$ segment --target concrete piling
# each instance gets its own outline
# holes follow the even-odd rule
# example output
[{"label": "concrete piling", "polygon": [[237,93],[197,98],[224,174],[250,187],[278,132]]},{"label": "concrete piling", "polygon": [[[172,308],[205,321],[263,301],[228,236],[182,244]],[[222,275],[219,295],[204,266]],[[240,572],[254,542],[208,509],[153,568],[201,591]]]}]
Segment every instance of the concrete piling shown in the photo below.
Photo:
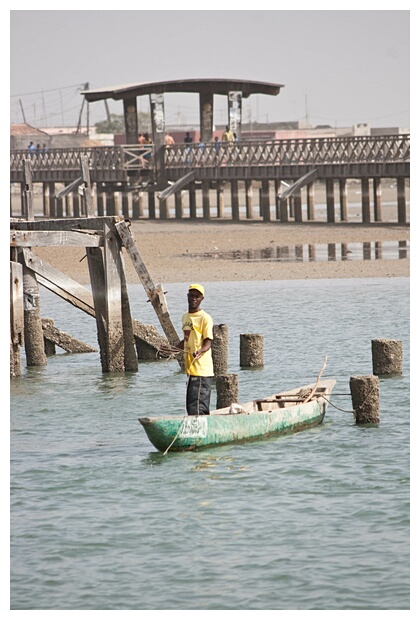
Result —
[{"label": "concrete piling", "polygon": [[216,376],[216,385],[217,397],[216,408],[218,409],[230,406],[233,403],[238,403],[238,375],[234,374],[225,374],[227,375]]},{"label": "concrete piling", "polygon": [[35,273],[23,264],[23,290],[24,312],[24,319],[25,347],[27,366],[42,366],[47,364],[46,355],[44,349],[44,342],[41,318],[40,313],[40,297],[38,284]]},{"label": "concrete piling", "polygon": [[350,389],[352,400],[352,404],[356,423],[361,424],[378,424],[380,420],[379,378],[376,376],[352,376],[350,379]]},{"label": "concrete piling", "polygon": [[371,341],[372,356],[373,374],[376,375],[391,375],[402,374],[402,342],[397,340],[385,339],[375,339]]},{"label": "concrete piling", "polygon": [[245,367],[264,366],[264,339],[262,334],[240,334],[240,366]]},{"label": "concrete piling", "polygon": [[214,372],[215,376],[226,375],[228,372],[228,326],[224,324],[213,325],[213,333],[212,352]]}]

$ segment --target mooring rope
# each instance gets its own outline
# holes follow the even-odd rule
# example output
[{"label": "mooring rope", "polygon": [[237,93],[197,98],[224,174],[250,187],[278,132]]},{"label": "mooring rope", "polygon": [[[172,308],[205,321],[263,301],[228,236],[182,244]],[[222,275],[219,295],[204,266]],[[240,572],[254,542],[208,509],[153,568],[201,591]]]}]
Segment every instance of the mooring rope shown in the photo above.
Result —
[{"label": "mooring rope", "polygon": [[353,410],[348,410],[342,409],[333,404],[329,399],[327,399],[325,395],[321,395],[326,401],[327,403],[336,409],[342,412],[355,414],[355,411]]},{"label": "mooring rope", "polygon": [[[165,456],[168,452],[169,450],[175,442],[179,435],[183,426],[184,419],[185,420],[188,416],[188,415],[187,411],[181,421],[180,427],[176,435],[169,446],[167,448],[163,454]],[[188,385],[190,377],[189,371],[194,363],[198,358],[193,358],[193,360],[187,371],[187,378],[188,376],[186,383],[186,393],[188,389]]]},{"label": "mooring rope", "polygon": [[[364,406],[366,402],[373,392],[373,390],[371,390],[366,396],[364,400],[361,404],[357,409],[347,410],[342,409],[333,404],[330,400],[327,399],[325,395],[321,394],[322,398],[323,398],[333,407],[338,410],[342,412],[349,413],[356,415],[357,410],[361,411]],[[335,396],[340,395],[350,395],[351,397],[351,394],[335,394]]]},{"label": "mooring rope", "polygon": [[188,414],[187,414],[182,418],[181,422],[180,427],[176,435],[169,446],[167,448],[163,454],[163,456],[167,455],[167,454],[169,450],[175,442],[179,435],[183,426],[184,418],[185,420],[188,416]]}]

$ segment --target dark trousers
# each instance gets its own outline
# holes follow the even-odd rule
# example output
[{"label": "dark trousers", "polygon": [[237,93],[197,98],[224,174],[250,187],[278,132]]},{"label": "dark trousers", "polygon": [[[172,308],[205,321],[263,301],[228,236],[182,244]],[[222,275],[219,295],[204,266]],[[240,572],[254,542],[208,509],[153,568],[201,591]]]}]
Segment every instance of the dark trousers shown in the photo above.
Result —
[{"label": "dark trousers", "polygon": [[187,384],[186,401],[186,407],[188,415],[208,415],[210,410],[210,401],[212,381],[212,377],[189,376]]}]

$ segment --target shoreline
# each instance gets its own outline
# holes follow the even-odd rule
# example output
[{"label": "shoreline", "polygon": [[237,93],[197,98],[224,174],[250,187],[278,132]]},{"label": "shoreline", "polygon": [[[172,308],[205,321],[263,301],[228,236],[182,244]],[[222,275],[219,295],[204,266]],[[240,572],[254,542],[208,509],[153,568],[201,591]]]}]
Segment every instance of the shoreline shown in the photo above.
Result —
[{"label": "shoreline", "polygon": [[[385,222],[366,225],[352,222],[326,224],[321,222],[297,223],[262,222],[257,220],[234,222],[230,220],[172,220],[136,220],[130,222],[131,230],[141,257],[154,283],[200,281],[204,282],[225,281],[355,278],[410,277],[409,248],[405,258],[375,258],[374,244],[406,242],[409,247],[410,225]],[[35,254],[82,285],[90,283],[84,247],[36,247]],[[293,248],[336,244],[336,259],[302,260],[300,255],[294,259]],[[346,260],[341,259],[341,244],[363,244],[370,243],[372,247],[370,259],[351,259],[350,252]],[[139,283],[140,279],[127,253],[123,250],[127,284]],[[283,262],[278,257],[285,248],[291,249],[291,256]],[[239,259],[226,257],[226,253],[230,256],[236,253],[246,257]],[[257,252],[257,259],[247,260],[246,255],[247,251],[253,258]]]}]

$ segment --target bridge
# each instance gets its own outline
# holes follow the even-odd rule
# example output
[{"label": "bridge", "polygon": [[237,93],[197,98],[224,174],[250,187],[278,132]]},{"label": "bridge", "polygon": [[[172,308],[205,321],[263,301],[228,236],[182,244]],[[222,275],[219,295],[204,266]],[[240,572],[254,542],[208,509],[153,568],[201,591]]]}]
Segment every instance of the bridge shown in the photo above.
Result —
[{"label": "bridge", "polygon": [[[81,180],[81,159],[86,158],[88,162],[90,182],[97,185],[98,193],[118,193],[147,192],[149,205],[149,217],[155,217],[155,198],[160,201],[160,217],[165,217],[165,201],[173,194],[177,200],[182,189],[187,187],[190,192],[190,217],[194,217],[194,191],[199,188],[203,191],[204,218],[210,211],[204,207],[210,188],[220,188],[220,184],[230,183],[232,194],[232,219],[238,219],[237,198],[237,182],[242,181],[249,188],[253,181],[262,184],[263,217],[267,218],[267,194],[270,182],[274,182],[276,195],[281,200],[291,197],[298,206],[298,222],[300,190],[305,186],[309,189],[315,179],[326,183],[328,221],[334,221],[333,207],[328,208],[328,197],[331,193],[335,182],[340,183],[340,192],[348,179],[361,180],[363,196],[368,193],[370,179],[377,188],[382,178],[392,178],[397,180],[399,210],[398,221],[405,222],[405,180],[410,178],[410,134],[339,138],[306,138],[282,140],[240,140],[236,142],[212,142],[166,146],[130,144],[126,145],[48,150],[30,155],[27,150],[10,151],[10,183],[21,183],[23,193],[25,189],[25,162],[29,162],[33,183],[41,183],[50,196],[50,209],[56,210],[56,182],[71,186]],[[282,183],[294,188],[287,196],[280,191]],[[279,209],[279,219],[289,218],[283,204],[282,216]],[[365,205],[363,221],[370,221]],[[179,207],[175,217],[181,213]]]}]

